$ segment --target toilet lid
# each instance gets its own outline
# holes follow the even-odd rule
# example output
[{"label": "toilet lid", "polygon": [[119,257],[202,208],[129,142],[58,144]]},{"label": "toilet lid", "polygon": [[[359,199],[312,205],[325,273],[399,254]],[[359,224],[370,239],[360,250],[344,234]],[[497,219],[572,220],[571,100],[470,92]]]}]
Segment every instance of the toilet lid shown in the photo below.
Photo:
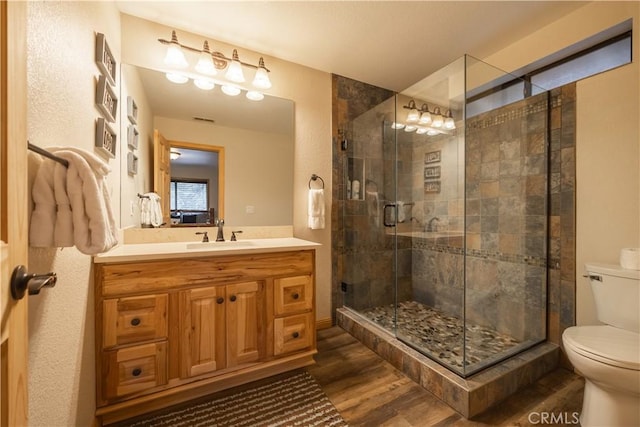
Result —
[{"label": "toilet lid", "polygon": [[565,330],[563,334],[563,339],[564,343],[572,346],[575,351],[588,358],[602,362],[610,365],[633,370],[640,370],[640,334],[606,325],[601,326],[587,326],[571,327]]}]

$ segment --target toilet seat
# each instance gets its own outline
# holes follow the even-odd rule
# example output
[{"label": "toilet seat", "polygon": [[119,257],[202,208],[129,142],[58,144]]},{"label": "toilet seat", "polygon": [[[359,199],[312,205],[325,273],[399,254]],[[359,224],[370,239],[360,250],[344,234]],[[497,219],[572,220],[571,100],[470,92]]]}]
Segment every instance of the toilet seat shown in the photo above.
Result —
[{"label": "toilet seat", "polygon": [[571,327],[565,330],[563,334],[563,340],[566,345],[570,345],[575,352],[587,358],[616,367],[640,371],[640,334],[606,325],[601,326],[583,326]]}]

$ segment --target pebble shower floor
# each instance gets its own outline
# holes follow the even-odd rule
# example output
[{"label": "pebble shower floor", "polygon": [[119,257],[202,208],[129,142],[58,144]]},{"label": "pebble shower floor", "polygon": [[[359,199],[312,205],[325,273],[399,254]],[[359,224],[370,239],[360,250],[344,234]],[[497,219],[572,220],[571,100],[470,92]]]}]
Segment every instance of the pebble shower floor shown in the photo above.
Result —
[{"label": "pebble shower floor", "polygon": [[[397,317],[397,335],[406,341],[442,363],[459,369],[463,368],[463,320],[446,314],[415,301],[406,301],[398,304]],[[497,355],[502,355],[522,343],[510,336],[482,326],[467,323],[466,330],[466,366],[468,367],[494,359]],[[390,331],[394,331],[394,305],[388,305],[364,310],[360,313],[370,320]]]}]

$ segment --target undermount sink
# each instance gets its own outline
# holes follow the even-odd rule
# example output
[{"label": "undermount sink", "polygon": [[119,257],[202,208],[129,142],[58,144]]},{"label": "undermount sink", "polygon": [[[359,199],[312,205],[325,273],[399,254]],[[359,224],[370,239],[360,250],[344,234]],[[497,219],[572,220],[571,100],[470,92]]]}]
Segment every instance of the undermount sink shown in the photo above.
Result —
[{"label": "undermount sink", "polygon": [[186,248],[189,249],[200,249],[215,250],[216,248],[225,249],[229,249],[233,247],[247,247],[256,246],[255,242],[248,240],[244,240],[234,241],[226,240],[228,241],[216,242],[218,241],[204,242],[199,242],[187,243]]}]

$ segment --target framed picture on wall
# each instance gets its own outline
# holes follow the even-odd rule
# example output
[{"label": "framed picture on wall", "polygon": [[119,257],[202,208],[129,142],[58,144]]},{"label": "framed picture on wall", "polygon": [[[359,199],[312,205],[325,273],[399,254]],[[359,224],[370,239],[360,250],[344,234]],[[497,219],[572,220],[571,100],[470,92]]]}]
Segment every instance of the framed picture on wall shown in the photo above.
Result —
[{"label": "framed picture on wall", "polygon": [[441,161],[441,151],[439,150],[437,151],[429,152],[425,153],[425,164],[439,162]]},{"label": "framed picture on wall", "polygon": [[114,90],[104,75],[100,75],[96,89],[96,105],[108,122],[115,122],[118,100]]},{"label": "framed picture on wall", "polygon": [[104,118],[98,118],[96,122],[96,126],[95,145],[98,151],[106,155],[111,158],[115,158],[117,134],[115,132],[108,124]]},{"label": "framed picture on wall", "polygon": [[137,149],[138,148],[138,144],[139,132],[137,127],[135,124],[131,124],[128,126],[127,133],[127,143],[129,147],[133,150]]},{"label": "framed picture on wall", "polygon": [[96,33],[96,40],[95,61],[102,74],[106,76],[110,84],[115,85],[116,79],[117,64],[111,51],[106,41],[104,34],[100,33]]},{"label": "framed picture on wall", "polygon": [[425,184],[424,190],[425,194],[429,194],[440,193],[441,189],[441,182],[439,181],[426,181]]},{"label": "framed picture on wall", "polygon": [[138,107],[133,97],[129,96],[127,98],[127,115],[130,122],[134,124],[137,124]]},{"label": "framed picture on wall", "polygon": [[440,178],[441,174],[441,167],[439,166],[433,166],[429,167],[425,167],[424,170],[424,176],[425,180],[431,179]]}]

